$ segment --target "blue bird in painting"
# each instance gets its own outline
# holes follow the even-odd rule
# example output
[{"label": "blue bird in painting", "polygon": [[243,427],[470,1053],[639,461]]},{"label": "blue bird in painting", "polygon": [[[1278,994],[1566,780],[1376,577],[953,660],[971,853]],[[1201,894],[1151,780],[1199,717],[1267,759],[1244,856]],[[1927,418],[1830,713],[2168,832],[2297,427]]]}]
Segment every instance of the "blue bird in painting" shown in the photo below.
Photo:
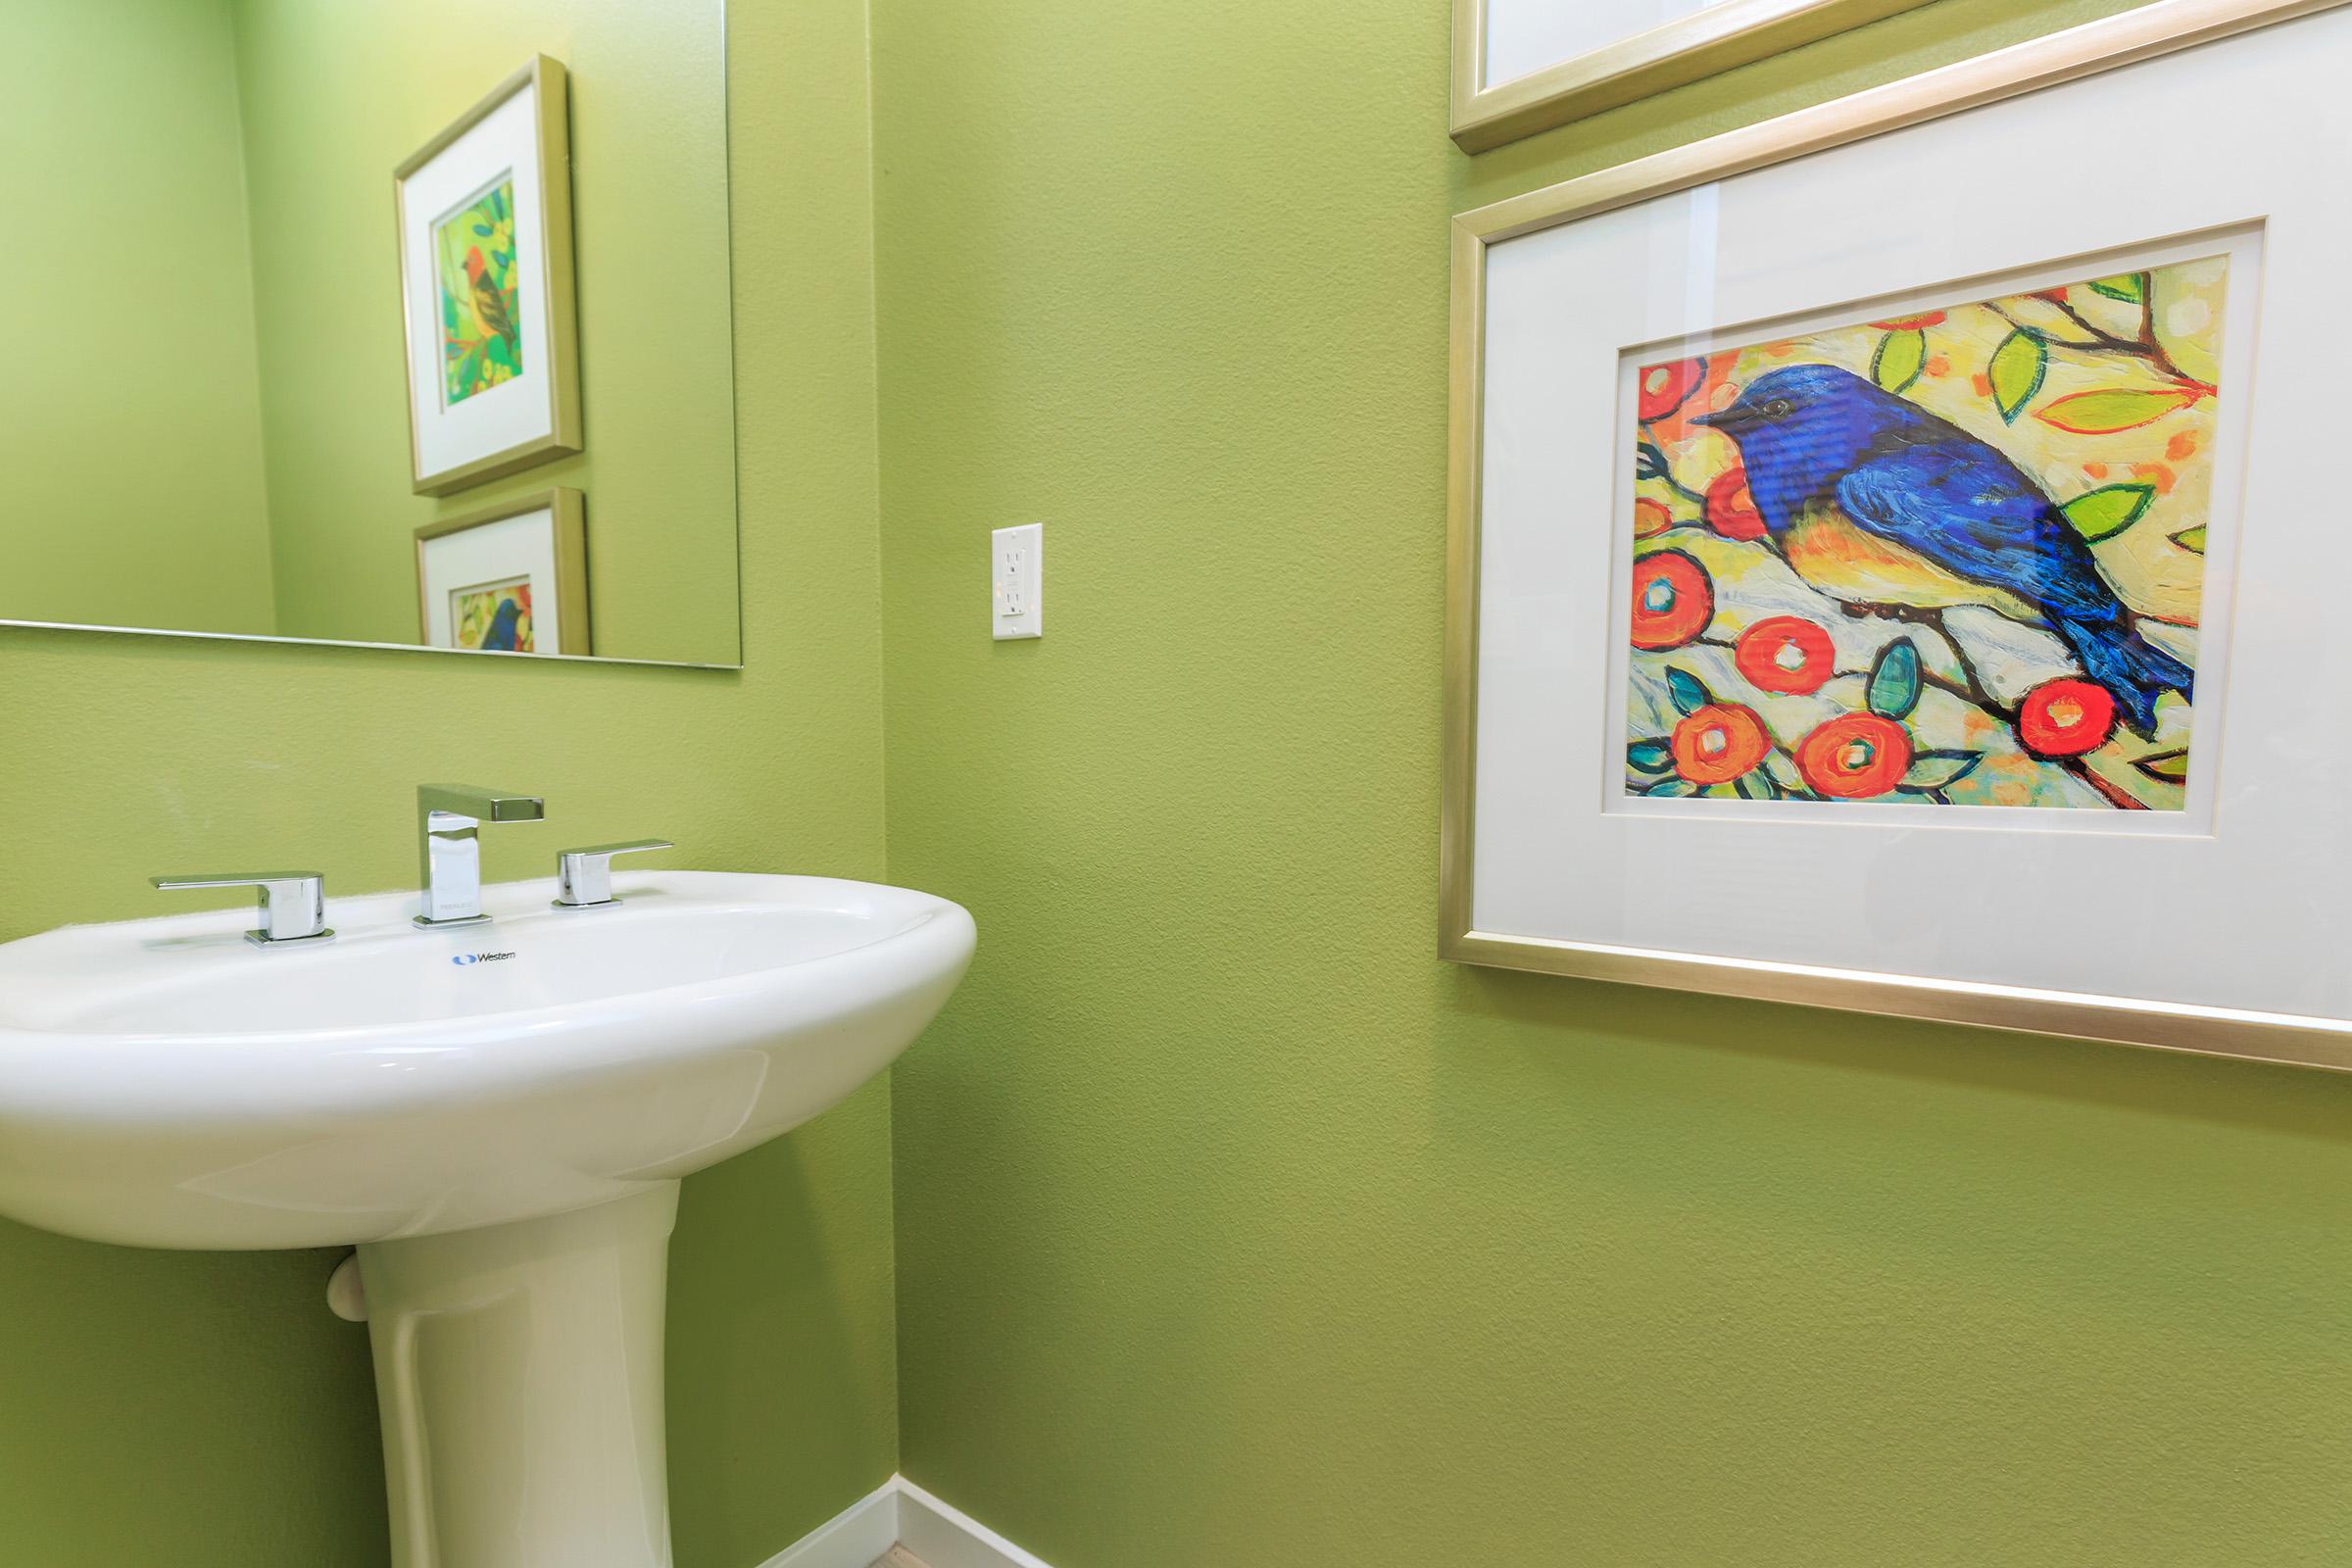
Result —
[{"label": "blue bird in painting", "polygon": [[1718,429],[1739,444],[1750,493],[1772,540],[1799,577],[1848,606],[1889,609],[1985,605],[2010,618],[2053,629],[2141,735],[2153,733],[2158,695],[2168,689],[2191,696],[2193,671],[2145,638],[2099,570],[2088,547],[2046,494],[1995,448],[1843,368],[1801,364],[1760,375],[1732,406],[1692,421]]},{"label": "blue bird in painting", "polygon": [[484,632],[481,648],[488,651],[519,651],[520,607],[514,598],[506,598],[500,602],[489,626]]}]

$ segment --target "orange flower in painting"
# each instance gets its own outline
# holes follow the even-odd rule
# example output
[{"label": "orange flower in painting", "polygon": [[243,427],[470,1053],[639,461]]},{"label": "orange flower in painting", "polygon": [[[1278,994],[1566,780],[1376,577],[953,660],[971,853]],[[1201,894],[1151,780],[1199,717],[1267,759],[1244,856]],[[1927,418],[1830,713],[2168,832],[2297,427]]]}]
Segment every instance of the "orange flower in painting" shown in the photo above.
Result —
[{"label": "orange flower in painting", "polygon": [[1636,538],[1647,538],[1665,531],[1673,525],[1671,510],[1659,501],[1645,497],[1636,499],[1634,532]]},{"label": "orange flower in painting", "polygon": [[2117,711],[2115,698],[2105,686],[2084,679],[2064,678],[2047,681],[2030,691],[2020,709],[2016,731],[2029,753],[2046,760],[2077,757],[2094,750],[2106,742],[2115,727]]},{"label": "orange flower in painting", "polygon": [[1660,651],[1684,646],[1702,634],[1712,617],[1714,605],[1713,584],[1700,564],[1681,551],[1655,551],[1637,563],[1633,574],[1632,645],[1645,651]]},{"label": "orange flower in painting", "polygon": [[1820,689],[1835,672],[1835,653],[1829,633],[1817,623],[1797,616],[1776,616],[1757,621],[1740,636],[1735,652],[1735,664],[1742,676],[1758,690],[1779,694],[1809,694]]},{"label": "orange flower in painting", "polygon": [[1680,407],[1705,378],[1708,363],[1702,358],[1691,359],[1642,368],[1638,380],[1638,416],[1641,421],[1647,422],[1663,417]]},{"label": "orange flower in painting", "polygon": [[1730,782],[1753,770],[1772,750],[1772,742],[1761,717],[1749,708],[1734,705],[1712,705],[1700,708],[1679,721],[1670,739],[1677,773],[1693,784],[1708,785]]},{"label": "orange flower in painting", "polygon": [[1744,467],[1735,464],[1709,482],[1704,499],[1704,514],[1710,528],[1724,537],[1741,541],[1753,541],[1763,538],[1768,531],[1749,490]]},{"label": "orange flower in painting", "polygon": [[1798,745],[1793,756],[1806,786],[1823,797],[1844,800],[1871,798],[1888,793],[1900,783],[1912,764],[1912,749],[1909,735],[1899,723],[1872,712],[1853,712],[1832,718],[1814,729]]}]

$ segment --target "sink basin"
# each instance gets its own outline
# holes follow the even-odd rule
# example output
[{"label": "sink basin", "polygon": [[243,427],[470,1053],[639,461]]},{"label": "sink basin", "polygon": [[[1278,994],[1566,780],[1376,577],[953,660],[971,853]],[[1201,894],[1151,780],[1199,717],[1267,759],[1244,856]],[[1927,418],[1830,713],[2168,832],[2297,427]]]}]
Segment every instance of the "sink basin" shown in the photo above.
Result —
[{"label": "sink basin", "polygon": [[651,871],[614,877],[617,906],[555,909],[553,880],[484,888],[485,923],[428,932],[413,925],[414,894],[330,901],[331,941],[269,951],[244,941],[250,908],[69,928],[0,946],[0,1214],[87,1240],[162,1248],[272,1249],[356,1244],[377,1373],[397,1568],[664,1568],[669,1562],[661,1387],[665,1252],[680,1178],[789,1130],[848,1096],[913,1041],[958,982],[975,947],[974,922],[957,905],[910,890],[821,878]]},{"label": "sink basin", "polygon": [[588,1206],[704,1168],[818,1114],[884,1067],[928,1022],[959,978],[975,946],[972,919],[954,904],[906,889],[804,877],[657,871],[617,877],[618,906],[557,910],[552,880],[485,889],[486,924],[427,932],[411,925],[411,894],[332,901],[333,941],[277,953],[242,941],[249,908],[65,929],[0,947],[0,1214],[88,1240],[162,1248],[272,1249],[363,1243],[496,1224]]}]

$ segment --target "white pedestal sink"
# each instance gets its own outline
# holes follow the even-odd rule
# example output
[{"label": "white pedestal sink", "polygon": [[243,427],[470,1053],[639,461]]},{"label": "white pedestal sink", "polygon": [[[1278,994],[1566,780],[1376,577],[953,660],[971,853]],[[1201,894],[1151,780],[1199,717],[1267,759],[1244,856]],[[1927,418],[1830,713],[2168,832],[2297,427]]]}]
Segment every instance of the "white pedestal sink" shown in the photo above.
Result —
[{"label": "white pedestal sink", "polygon": [[958,906],[906,889],[811,878],[654,871],[615,878],[621,905],[583,911],[551,909],[552,881],[484,889],[488,924],[426,932],[412,925],[413,894],[333,901],[334,941],[268,952],[242,940],[250,915],[223,911],[66,929],[0,947],[0,1213],[65,1234],[125,1245],[188,1249],[360,1248],[382,1417],[396,1568],[667,1568],[662,1369],[665,1257],[679,1179],[795,1127],[879,1072],[935,1014],[970,961],[975,928]]}]

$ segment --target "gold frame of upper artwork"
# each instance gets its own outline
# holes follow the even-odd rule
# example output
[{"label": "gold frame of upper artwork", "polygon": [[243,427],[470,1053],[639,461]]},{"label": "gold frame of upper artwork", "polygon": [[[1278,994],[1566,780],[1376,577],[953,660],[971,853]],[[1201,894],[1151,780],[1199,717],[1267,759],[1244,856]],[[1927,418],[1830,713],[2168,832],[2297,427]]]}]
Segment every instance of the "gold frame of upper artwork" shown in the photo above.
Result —
[{"label": "gold frame of upper artwork", "polygon": [[[551,652],[565,656],[588,657],[593,647],[587,576],[583,491],[569,487],[555,487],[511,498],[479,510],[423,524],[415,530],[420,644],[430,646],[430,611],[426,586],[426,546],[434,539],[539,511],[552,511],[555,563],[555,595],[559,611],[560,646]],[[537,652],[517,657],[545,657]]]},{"label": "gold frame of upper artwork", "polygon": [[[443,495],[583,450],[573,251],[567,73],[562,63],[542,54],[510,76],[394,171],[394,207],[400,263],[403,361],[409,379],[407,404],[414,492],[420,495]],[[536,88],[538,167],[544,255],[542,283],[547,303],[551,356],[549,433],[435,473],[425,473],[417,441],[415,379],[419,372],[411,357],[415,342],[413,279],[410,275],[405,195],[407,181],[505,102],[526,88]]]},{"label": "gold frame of upper artwork", "polygon": [[1439,952],[1442,959],[1586,978],[2352,1071],[2352,1021],[1497,934],[1471,924],[1477,704],[1478,598],[1486,250],[1494,244],[1664,195],[2344,4],[2352,0],[2156,0],[2145,7],[1461,214],[1452,222],[1447,566]]},{"label": "gold frame of upper artwork", "polygon": [[1647,29],[1510,80],[1482,87],[1478,76],[1485,54],[1488,0],[1454,0],[1450,134],[1464,152],[1475,153],[1658,93],[1921,5],[1927,0],[1719,0],[1696,14]]}]

